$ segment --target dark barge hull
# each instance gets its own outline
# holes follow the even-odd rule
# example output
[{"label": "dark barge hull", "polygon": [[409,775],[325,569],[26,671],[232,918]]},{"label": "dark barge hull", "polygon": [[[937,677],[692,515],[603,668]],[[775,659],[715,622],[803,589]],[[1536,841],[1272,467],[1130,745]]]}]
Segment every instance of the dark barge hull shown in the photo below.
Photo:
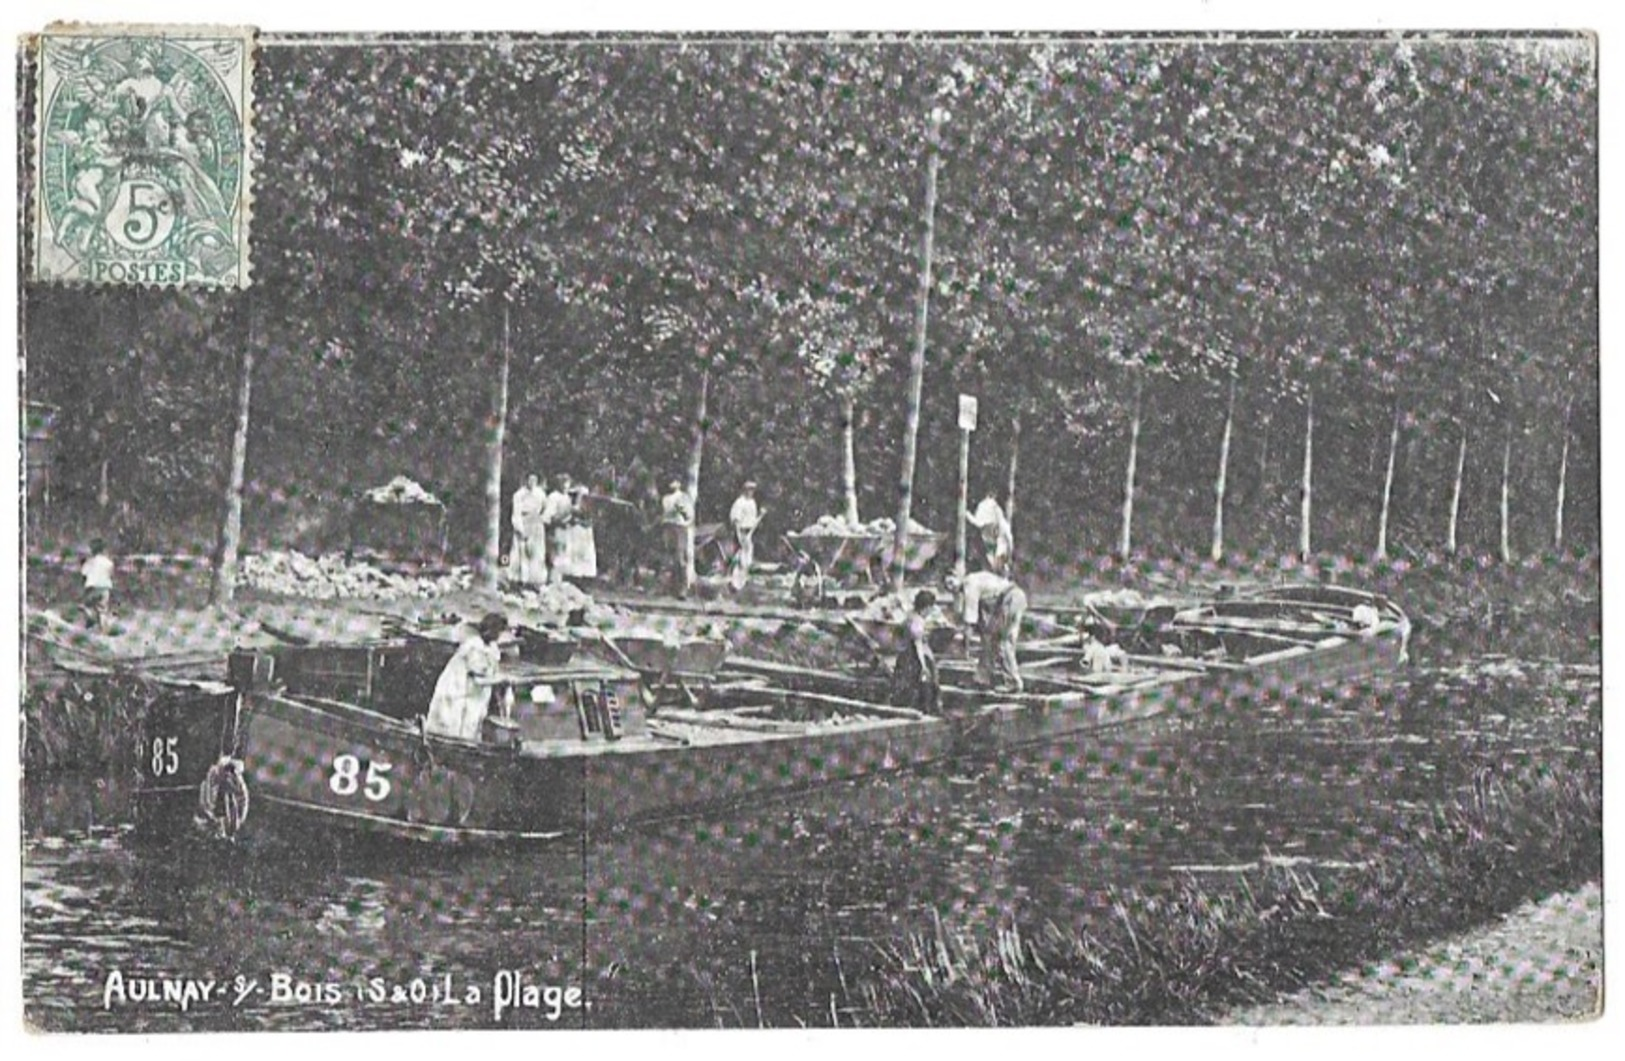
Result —
[{"label": "dark barge hull", "polygon": [[193,721],[159,713],[150,718],[144,748],[183,732],[176,759],[199,765],[184,775],[154,780],[143,763],[143,785],[138,791],[140,820],[149,836],[194,836],[207,770],[221,759],[210,744],[224,714],[236,713],[237,755],[249,795],[248,813],[220,830],[239,843],[303,841],[335,833],[446,845],[537,842],[716,808],[754,798],[848,781],[942,758],[953,750],[953,729],[941,720],[921,718],[802,735],[752,734],[726,743],[695,745],[645,739],[611,742],[568,753],[508,749],[422,736],[416,727],[341,703],[310,704],[286,696],[192,701]]},{"label": "dark barge hull", "polygon": [[[424,736],[415,724],[339,699],[236,689],[162,699],[146,718],[138,802],[144,832],[164,838],[194,838],[199,826],[236,842],[359,836],[429,845],[541,842],[894,771],[960,755],[990,755],[1015,746],[1070,741],[1096,730],[1165,716],[1210,712],[1313,690],[1349,691],[1398,669],[1406,661],[1409,621],[1389,602],[1355,591],[1313,589],[1307,597],[1227,602],[1169,628],[1190,644],[1283,645],[1236,662],[1184,657],[1155,660],[1087,687],[1036,678],[1030,684],[1052,690],[1009,696],[947,684],[942,690],[942,718],[885,708],[885,681],[745,660],[734,662],[735,695],[791,706],[795,717],[833,720],[801,726],[743,712],[696,712],[705,722],[732,718],[740,729],[719,739],[713,724],[704,740],[686,741],[667,724],[620,740],[535,742],[512,748]],[[240,772],[247,804],[234,811],[219,799],[221,770]],[[1356,631],[1346,620],[1357,607],[1380,607],[1380,622]],[[1051,643],[1030,652],[1062,651]]]}]

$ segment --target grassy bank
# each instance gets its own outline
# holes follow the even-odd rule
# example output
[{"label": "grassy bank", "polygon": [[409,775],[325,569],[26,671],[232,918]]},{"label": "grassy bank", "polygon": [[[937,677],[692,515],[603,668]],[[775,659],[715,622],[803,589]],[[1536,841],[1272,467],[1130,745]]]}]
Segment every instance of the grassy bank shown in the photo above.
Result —
[{"label": "grassy bank", "polygon": [[1602,849],[1600,768],[1576,774],[1529,767],[1480,772],[1471,788],[1433,809],[1427,821],[1390,851],[1358,868],[1314,872],[1274,865],[1221,883],[1186,875],[1152,885],[1111,891],[1101,917],[1082,927],[1026,922],[1008,924],[981,936],[935,927],[874,950],[865,975],[853,978],[849,954],[844,978],[830,992],[845,1000],[843,1022],[882,1026],[953,1026],[1094,1024],[1186,1024],[1211,1022],[1236,1006],[1258,1003],[1421,941],[1471,927],[1543,894],[1600,878]]}]

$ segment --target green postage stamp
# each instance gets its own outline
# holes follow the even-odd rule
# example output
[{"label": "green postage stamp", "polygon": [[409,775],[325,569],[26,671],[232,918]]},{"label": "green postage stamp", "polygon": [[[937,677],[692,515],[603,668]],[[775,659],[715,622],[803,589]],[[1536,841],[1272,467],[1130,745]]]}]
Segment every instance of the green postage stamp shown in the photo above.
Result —
[{"label": "green postage stamp", "polygon": [[34,279],[124,285],[242,287],[248,285],[251,105],[253,31],[248,29],[102,26],[59,26],[36,38],[35,162],[32,187],[33,237],[30,259]]}]

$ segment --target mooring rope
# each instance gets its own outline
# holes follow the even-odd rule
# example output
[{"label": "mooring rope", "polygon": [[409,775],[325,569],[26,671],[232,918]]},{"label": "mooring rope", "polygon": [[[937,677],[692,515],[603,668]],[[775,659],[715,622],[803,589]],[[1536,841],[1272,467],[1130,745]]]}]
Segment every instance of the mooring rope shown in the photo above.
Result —
[{"label": "mooring rope", "polygon": [[199,800],[198,825],[222,839],[234,841],[248,815],[250,798],[242,760],[224,754],[210,768],[199,788]]}]

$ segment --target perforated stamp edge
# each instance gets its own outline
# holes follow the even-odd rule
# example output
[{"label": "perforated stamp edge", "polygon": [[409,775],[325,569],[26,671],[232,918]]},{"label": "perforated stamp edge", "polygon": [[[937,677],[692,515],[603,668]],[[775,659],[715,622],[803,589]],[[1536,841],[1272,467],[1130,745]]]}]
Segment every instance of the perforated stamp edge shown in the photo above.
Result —
[{"label": "perforated stamp edge", "polygon": [[[27,198],[21,211],[26,278],[33,282],[100,287],[176,287],[236,291],[250,286],[254,164],[253,81],[258,59],[258,34],[255,28],[199,25],[58,23],[22,39],[21,125],[28,135],[23,190]],[[55,95],[67,81],[91,72],[59,69],[52,61],[51,42],[89,42],[92,50],[123,41],[146,41],[177,50],[208,66],[209,59],[194,52],[196,45],[234,46],[240,55],[229,77],[217,77],[213,86],[234,107],[239,139],[227,148],[236,154],[237,178],[228,209],[229,226],[216,226],[197,241],[206,251],[213,236],[217,256],[223,263],[227,255],[218,253],[221,234],[229,244],[230,265],[211,272],[192,268],[189,260],[130,259],[147,267],[131,269],[125,263],[76,255],[61,245],[63,237],[49,216],[46,195],[47,134]],[[104,196],[81,204],[101,214],[85,223],[105,225],[110,209],[131,203],[107,203]],[[127,193],[122,180],[111,191],[116,197]]]}]

